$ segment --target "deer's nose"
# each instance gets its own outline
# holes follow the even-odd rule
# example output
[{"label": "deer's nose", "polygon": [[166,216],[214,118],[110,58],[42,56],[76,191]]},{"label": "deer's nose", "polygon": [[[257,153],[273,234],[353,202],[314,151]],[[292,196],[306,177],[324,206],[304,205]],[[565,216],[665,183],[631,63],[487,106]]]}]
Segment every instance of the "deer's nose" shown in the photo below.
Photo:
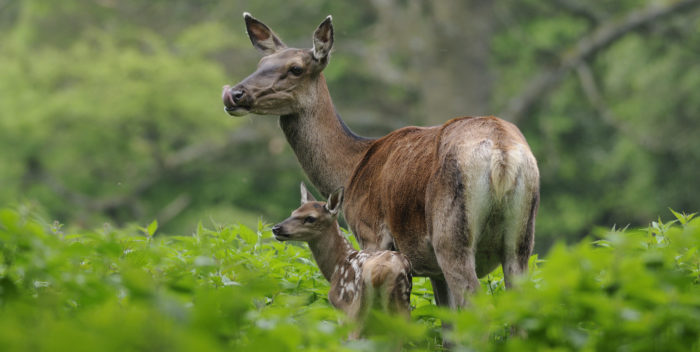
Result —
[{"label": "deer's nose", "polygon": [[247,93],[246,92],[244,88],[236,87],[235,87],[231,89],[231,95],[234,103],[237,105],[246,98]]}]

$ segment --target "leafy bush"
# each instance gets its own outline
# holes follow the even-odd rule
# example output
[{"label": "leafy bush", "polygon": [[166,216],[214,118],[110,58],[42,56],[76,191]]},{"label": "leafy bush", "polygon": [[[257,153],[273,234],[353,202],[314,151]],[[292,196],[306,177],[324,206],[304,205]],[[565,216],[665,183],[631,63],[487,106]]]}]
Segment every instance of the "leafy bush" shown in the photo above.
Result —
[{"label": "leafy bush", "polygon": [[630,231],[608,231],[600,240],[571,247],[555,246],[542,266],[532,271],[529,280],[524,280],[517,290],[499,293],[493,296],[479,295],[473,299],[474,309],[467,309],[456,314],[447,314],[455,324],[453,339],[481,350],[524,350],[645,351],[650,350],[679,351],[698,350],[700,346],[700,249],[700,220],[690,221],[694,217],[677,214],[677,220],[665,224],[659,220],[646,229]]},{"label": "leafy bush", "polygon": [[440,320],[453,326],[444,332],[459,350],[697,350],[700,346],[700,226],[700,222],[681,214],[671,223],[654,222],[647,230],[609,231],[600,240],[569,247],[559,245],[542,261],[533,256],[530,275],[514,290],[504,291],[500,271],[482,279],[482,291],[471,298],[470,306],[457,313],[435,307],[428,279],[414,278],[412,322],[406,322],[376,313],[369,324],[373,332],[366,340],[350,342],[344,341],[351,326],[339,323],[343,316],[331,307],[326,298],[328,287],[304,246],[275,242],[266,226],[259,224],[256,230],[237,225],[208,229],[201,226],[191,236],[164,236],[158,232],[156,221],[144,228],[134,226],[121,229],[106,227],[90,231],[68,231],[59,223],[47,223],[25,210],[0,209],[0,350],[22,351],[61,350],[266,350],[395,350],[400,343],[407,350],[442,350]]}]

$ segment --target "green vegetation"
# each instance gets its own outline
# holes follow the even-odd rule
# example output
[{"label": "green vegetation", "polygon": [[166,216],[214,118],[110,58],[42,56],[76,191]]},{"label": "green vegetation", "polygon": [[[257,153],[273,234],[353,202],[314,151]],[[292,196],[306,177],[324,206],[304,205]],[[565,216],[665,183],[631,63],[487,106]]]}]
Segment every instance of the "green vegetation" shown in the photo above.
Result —
[{"label": "green vegetation", "polygon": [[274,241],[267,227],[260,223],[256,231],[241,225],[206,228],[201,225],[191,236],[162,236],[155,221],[148,226],[118,229],[107,226],[92,231],[64,229],[60,223],[48,223],[25,209],[0,211],[0,351],[22,351],[227,350],[258,350],[263,351],[394,350],[400,343],[408,350],[442,350],[440,320],[452,322],[453,329],[446,333],[453,342],[470,350],[593,351],[700,350],[700,220],[681,214],[672,222],[656,221],[647,229],[605,232],[598,240],[573,246],[558,244],[544,260],[532,259],[532,270],[515,291],[504,291],[499,272],[482,279],[483,291],[473,297],[470,307],[456,313],[434,307],[428,281],[416,278],[412,299],[413,310],[411,323],[376,313],[370,323],[372,333],[366,340],[347,342],[343,339],[351,327],[337,323],[343,317],[327,303],[328,284],[319,273],[306,247]]}]

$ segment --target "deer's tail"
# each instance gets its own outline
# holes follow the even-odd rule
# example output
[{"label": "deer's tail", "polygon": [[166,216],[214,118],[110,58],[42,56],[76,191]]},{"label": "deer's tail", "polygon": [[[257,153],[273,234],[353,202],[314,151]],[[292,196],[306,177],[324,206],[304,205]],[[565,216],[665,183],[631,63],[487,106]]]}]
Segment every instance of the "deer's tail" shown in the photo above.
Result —
[{"label": "deer's tail", "polygon": [[506,195],[515,188],[518,178],[521,173],[523,167],[527,162],[526,158],[521,149],[516,147],[505,150],[497,148],[492,151],[490,167],[490,182],[493,194],[493,199],[497,201],[503,200]]}]

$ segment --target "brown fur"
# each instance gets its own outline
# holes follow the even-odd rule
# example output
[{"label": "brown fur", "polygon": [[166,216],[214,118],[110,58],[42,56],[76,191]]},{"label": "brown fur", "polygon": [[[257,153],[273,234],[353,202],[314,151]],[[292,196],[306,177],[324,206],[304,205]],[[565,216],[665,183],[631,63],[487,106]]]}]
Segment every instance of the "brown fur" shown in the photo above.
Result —
[{"label": "brown fur", "polygon": [[[261,49],[269,53],[261,61],[258,70],[234,87],[224,86],[223,98],[226,109],[233,116],[248,112],[280,115],[280,124],[300,163],[314,185],[326,196],[341,185],[347,188],[345,217],[363,249],[389,249],[395,247],[409,258],[415,274],[430,277],[438,304],[459,307],[465,304],[465,294],[479,288],[478,278],[490,272],[500,263],[503,267],[507,287],[512,286],[514,276],[526,271],[534,240],[535,218],[539,201],[539,173],[536,162],[523,135],[513,124],[492,116],[455,118],[440,126],[402,128],[374,141],[354,135],[336,113],[321,71],[328,63],[328,52],[333,44],[330,16],[319,26],[314,35],[314,49],[304,50],[279,47],[280,40],[264,25],[248,31],[253,43],[269,43]],[[288,72],[290,65],[303,65],[303,74],[295,77]],[[247,25],[259,23],[246,17]],[[260,28],[270,31],[260,36]]]}]

